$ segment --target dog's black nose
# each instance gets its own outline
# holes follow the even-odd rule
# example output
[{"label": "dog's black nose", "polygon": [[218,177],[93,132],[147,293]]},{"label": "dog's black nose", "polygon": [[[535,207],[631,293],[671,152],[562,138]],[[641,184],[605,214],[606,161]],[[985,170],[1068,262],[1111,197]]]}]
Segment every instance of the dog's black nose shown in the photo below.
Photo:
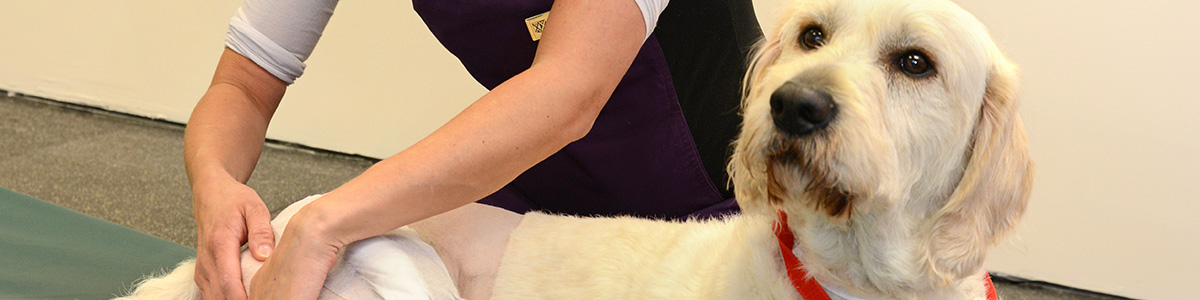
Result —
[{"label": "dog's black nose", "polygon": [[826,127],[836,117],[838,109],[830,94],[823,90],[807,85],[794,82],[787,82],[771,94],[770,103],[773,121],[777,128],[789,134],[800,137],[813,133]]}]

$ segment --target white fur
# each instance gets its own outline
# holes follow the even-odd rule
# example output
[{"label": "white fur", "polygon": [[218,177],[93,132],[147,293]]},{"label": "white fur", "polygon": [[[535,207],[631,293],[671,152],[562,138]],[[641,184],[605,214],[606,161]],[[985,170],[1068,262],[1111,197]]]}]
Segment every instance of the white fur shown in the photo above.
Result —
[{"label": "white fur", "polygon": [[195,263],[194,259],[189,259],[178,264],[172,272],[159,277],[149,278],[138,283],[136,288],[127,296],[116,298],[113,300],[186,299],[200,299],[200,292],[194,282],[194,277]]},{"label": "white fur", "polygon": [[[791,3],[787,17],[763,42],[747,76],[743,126],[729,168],[743,214],[721,220],[673,222],[628,218],[582,218],[531,213],[522,218],[493,209],[479,208],[468,216],[431,221],[432,227],[415,226],[445,260],[464,295],[502,299],[800,299],[787,278],[772,229],[776,209],[785,211],[796,237],[795,251],[810,275],[833,293],[832,298],[943,299],[982,299],[985,294],[982,263],[987,252],[1021,217],[1028,199],[1033,167],[1017,108],[1015,67],[1001,54],[979,21],[947,0],[804,0]],[[769,96],[785,82],[799,80],[828,90],[841,111],[821,134],[797,138],[780,132],[771,119]],[[190,262],[184,262],[172,274],[143,283],[134,294],[135,299],[197,299]],[[916,48],[931,56],[937,75],[922,79],[909,78],[893,69],[891,55]],[[816,50],[802,50],[796,42],[803,28],[816,24],[826,29],[827,44]],[[822,207],[819,189],[845,191],[845,210],[836,212]],[[779,160],[779,156],[794,154],[808,163],[804,168]],[[473,225],[454,226],[455,220],[494,220]],[[497,268],[494,257],[502,248],[504,253]],[[780,152],[781,144],[800,152]],[[334,275],[330,277],[355,279],[354,275]],[[359,259],[367,266],[378,261]],[[374,279],[387,282],[387,274]],[[826,183],[812,189],[809,183]]]}]

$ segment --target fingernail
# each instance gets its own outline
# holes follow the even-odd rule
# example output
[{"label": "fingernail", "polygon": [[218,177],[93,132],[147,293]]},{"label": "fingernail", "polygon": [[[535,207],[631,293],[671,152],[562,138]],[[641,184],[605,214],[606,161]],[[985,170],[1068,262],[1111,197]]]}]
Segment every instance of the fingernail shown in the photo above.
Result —
[{"label": "fingernail", "polygon": [[258,246],[259,254],[265,257],[270,256],[272,249],[270,246],[264,245]]}]

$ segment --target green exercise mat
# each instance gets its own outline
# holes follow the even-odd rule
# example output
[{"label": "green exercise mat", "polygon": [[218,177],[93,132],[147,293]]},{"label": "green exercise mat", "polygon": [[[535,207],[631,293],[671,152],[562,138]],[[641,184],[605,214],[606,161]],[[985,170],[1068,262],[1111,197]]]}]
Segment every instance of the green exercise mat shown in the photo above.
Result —
[{"label": "green exercise mat", "polygon": [[171,268],[182,260],[195,256],[195,250],[187,247],[21,194],[0,187],[0,299],[109,299],[128,290],[131,285],[144,275]]}]

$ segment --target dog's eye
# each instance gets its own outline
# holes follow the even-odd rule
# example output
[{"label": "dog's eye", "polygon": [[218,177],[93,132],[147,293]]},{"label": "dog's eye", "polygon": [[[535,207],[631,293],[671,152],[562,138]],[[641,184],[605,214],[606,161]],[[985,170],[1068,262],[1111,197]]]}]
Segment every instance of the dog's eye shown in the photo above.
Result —
[{"label": "dog's eye", "polygon": [[927,55],[919,51],[913,50],[899,55],[896,62],[897,68],[908,76],[914,78],[924,78],[934,74],[934,67],[932,63],[928,58]]},{"label": "dog's eye", "polygon": [[808,27],[803,30],[799,38],[799,42],[801,47],[806,50],[814,50],[825,44],[826,40],[825,33],[821,27],[814,25]]}]

